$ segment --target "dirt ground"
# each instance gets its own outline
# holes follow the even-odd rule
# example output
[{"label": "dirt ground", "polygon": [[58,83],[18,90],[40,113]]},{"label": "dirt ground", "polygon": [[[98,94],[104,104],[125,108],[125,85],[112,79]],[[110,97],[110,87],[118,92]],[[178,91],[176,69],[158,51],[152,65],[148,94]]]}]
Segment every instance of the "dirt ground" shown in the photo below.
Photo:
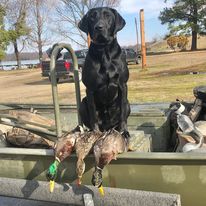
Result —
[{"label": "dirt ground", "polygon": [[[41,69],[34,69],[30,70],[8,71],[0,71],[0,88],[1,86],[0,95],[0,102],[9,103],[36,103],[43,104],[52,103],[52,94],[50,81],[46,78],[41,78]],[[75,86],[72,80],[60,80],[60,82],[58,85],[58,92],[60,100],[60,103],[65,104],[75,104]],[[81,82],[81,89],[82,95],[84,92],[84,88]]]},{"label": "dirt ground", "polygon": [[[178,83],[178,92],[183,94],[182,98],[189,93],[191,99],[192,95],[191,88],[206,82],[206,74],[197,75],[193,77],[182,74],[182,77],[177,71],[183,70],[200,71],[206,72],[206,51],[200,51],[196,52],[188,52],[149,56],[147,59],[147,66],[148,70],[145,72],[141,72],[141,65],[130,65],[130,78],[128,84],[129,91],[128,93],[130,102],[145,102],[149,101],[152,102],[157,101],[157,102],[174,100],[176,95],[171,95],[171,91],[167,89],[173,87],[176,91]],[[0,71],[0,103],[34,103],[43,104],[52,103],[52,99],[51,86],[49,80],[41,77],[41,69],[29,69],[31,70]],[[61,104],[75,104],[75,86],[72,81],[68,82],[68,80],[62,80],[58,85],[58,91]],[[81,92],[82,98],[85,94],[85,89],[83,84],[81,82]],[[177,73],[177,77],[173,74]]]}]

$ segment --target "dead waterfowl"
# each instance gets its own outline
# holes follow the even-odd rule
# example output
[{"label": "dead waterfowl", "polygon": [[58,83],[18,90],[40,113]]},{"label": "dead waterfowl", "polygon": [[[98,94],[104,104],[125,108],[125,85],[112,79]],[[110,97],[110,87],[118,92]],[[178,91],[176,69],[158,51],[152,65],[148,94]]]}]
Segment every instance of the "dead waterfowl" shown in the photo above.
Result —
[{"label": "dead waterfowl", "polygon": [[65,158],[69,157],[74,150],[75,148],[76,139],[79,137],[80,137],[81,131],[81,129],[77,128],[72,131],[65,134],[60,138],[57,141],[54,147],[55,155],[55,159],[54,161],[50,166],[47,172],[46,176],[47,178],[50,182],[50,192],[53,192],[54,186],[54,182],[56,178],[58,170],[59,165]]},{"label": "dead waterfowl", "polygon": [[92,184],[96,187],[100,188],[101,191],[102,183],[102,171],[106,165],[107,165],[112,161],[110,160],[116,159],[117,154],[123,153],[123,152],[127,151],[127,140],[117,131],[113,129],[104,133],[104,135],[100,138],[98,139],[94,146],[93,150],[95,158],[95,169],[93,173],[92,180]]},{"label": "dead waterfowl", "polygon": [[87,155],[88,155],[97,139],[101,137],[103,133],[99,131],[85,131],[84,133],[81,127],[79,127],[68,133],[59,138],[55,145],[54,149],[55,151],[55,160],[50,166],[47,172],[47,178],[50,182],[50,191],[53,191],[54,184],[54,180],[55,180],[57,175],[59,164],[65,159],[70,156],[73,151],[76,151],[77,157],[77,161],[76,170],[78,178],[77,180],[77,184],[80,185],[82,176],[85,170],[85,164],[84,160]]},{"label": "dead waterfowl", "polygon": [[87,155],[88,155],[95,143],[103,134],[102,132],[98,131],[88,131],[90,132],[86,132],[80,135],[80,137],[78,137],[76,141],[75,148],[78,160],[77,161],[76,171],[77,173],[78,178],[77,180],[77,184],[80,185],[81,183],[82,176],[85,170],[85,164],[84,160]]},{"label": "dead waterfowl", "polygon": [[92,184],[99,188],[101,194],[103,194],[102,183],[102,171],[106,165],[107,165],[112,161],[110,160],[116,159],[117,154],[123,153],[123,152],[127,151],[128,146],[127,141],[123,136],[117,131],[113,129],[106,132],[94,131],[87,131],[83,133],[79,130],[75,130],[64,135],[56,141],[55,152],[55,160],[50,166],[47,172],[47,178],[50,182],[50,190],[52,193],[54,186],[54,182],[57,175],[59,164],[66,158],[70,156],[73,151],[76,151],[77,157],[77,163],[76,167],[77,177],[77,184],[80,185],[83,174],[85,170],[85,164],[84,160],[85,158],[93,148],[93,152],[95,157],[95,169],[92,178]]}]

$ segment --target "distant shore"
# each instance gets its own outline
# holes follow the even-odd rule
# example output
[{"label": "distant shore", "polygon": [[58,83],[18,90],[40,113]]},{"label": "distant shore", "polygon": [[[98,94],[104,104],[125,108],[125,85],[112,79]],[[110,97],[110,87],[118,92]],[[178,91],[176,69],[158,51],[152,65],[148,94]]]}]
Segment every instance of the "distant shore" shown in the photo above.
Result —
[{"label": "distant shore", "polygon": [[[1,61],[0,64],[0,69],[5,70],[9,70],[16,69],[17,67],[17,61]],[[32,68],[40,63],[38,59],[34,60],[21,60],[21,64],[23,68],[27,68],[30,67]]]}]

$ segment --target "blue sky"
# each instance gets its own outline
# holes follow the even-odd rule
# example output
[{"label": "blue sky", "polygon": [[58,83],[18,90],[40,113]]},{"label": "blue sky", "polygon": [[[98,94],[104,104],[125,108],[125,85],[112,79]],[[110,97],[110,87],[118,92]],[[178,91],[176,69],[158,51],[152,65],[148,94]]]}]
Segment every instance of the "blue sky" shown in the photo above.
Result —
[{"label": "blue sky", "polygon": [[122,0],[120,8],[118,10],[119,12],[123,17],[126,21],[126,25],[123,30],[119,32],[118,37],[119,42],[122,46],[129,45],[134,45],[136,42],[136,35],[134,19],[136,16],[138,23],[138,30],[139,28],[139,13],[140,9],[144,9],[145,21],[145,33],[146,41],[151,41],[152,39],[158,37],[156,38],[163,37],[167,32],[167,25],[161,25],[161,23],[158,18],[160,12],[163,8],[167,6],[171,6],[172,0],[168,1],[168,3],[164,3],[164,0]]},{"label": "blue sky", "polygon": [[[138,23],[138,30],[139,28],[139,13],[140,9],[144,9],[145,21],[145,33],[146,41],[151,41],[155,38],[159,38],[164,36],[167,32],[167,25],[161,25],[160,21],[158,19],[159,14],[162,9],[167,6],[171,6],[171,5],[174,0],[170,0],[166,3],[164,3],[164,0],[121,0],[121,4],[117,10],[122,16],[126,21],[126,25],[123,29],[123,30],[118,33],[118,40],[121,46],[135,45],[136,43],[136,33],[134,20],[136,16]],[[8,53],[13,53],[13,46],[9,46],[7,50]],[[24,51],[29,51],[29,52],[38,50],[30,48],[25,48]],[[64,39],[59,37],[60,40],[57,37],[57,41],[65,41],[63,42],[68,41],[68,43],[70,43],[69,41]],[[74,49],[80,49],[78,46],[73,43],[71,43]],[[49,46],[48,46],[43,48],[44,52]],[[140,34],[139,36],[139,43],[140,41]],[[56,43],[55,41],[51,44]]]}]

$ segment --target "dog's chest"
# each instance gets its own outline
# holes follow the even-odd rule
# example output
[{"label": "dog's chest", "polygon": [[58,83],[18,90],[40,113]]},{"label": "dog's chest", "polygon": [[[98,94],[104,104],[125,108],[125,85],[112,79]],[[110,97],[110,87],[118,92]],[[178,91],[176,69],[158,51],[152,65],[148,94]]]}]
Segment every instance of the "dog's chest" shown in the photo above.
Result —
[{"label": "dog's chest", "polygon": [[100,104],[106,104],[113,101],[118,97],[120,88],[119,90],[121,78],[122,74],[123,76],[122,69],[123,65],[120,56],[115,52],[105,50],[101,53],[97,52],[95,56],[95,50],[92,50],[92,52],[89,52],[87,59],[86,57],[85,65],[83,71],[83,82],[88,90],[92,92],[93,92],[96,102],[100,102]]},{"label": "dog's chest", "polygon": [[111,65],[101,65],[97,75],[98,77],[97,85],[97,89],[95,92],[95,96],[98,101],[100,101],[105,104],[113,101],[117,98],[118,94],[118,90],[119,74],[117,69],[114,65],[110,64]]},{"label": "dog's chest", "polygon": [[111,83],[114,84],[118,84],[120,72],[118,66],[113,61],[105,60],[101,62],[97,61],[98,62],[91,62],[87,65],[85,65],[85,67],[83,71],[83,82],[87,88],[94,91],[103,86],[108,86],[108,88]]}]

